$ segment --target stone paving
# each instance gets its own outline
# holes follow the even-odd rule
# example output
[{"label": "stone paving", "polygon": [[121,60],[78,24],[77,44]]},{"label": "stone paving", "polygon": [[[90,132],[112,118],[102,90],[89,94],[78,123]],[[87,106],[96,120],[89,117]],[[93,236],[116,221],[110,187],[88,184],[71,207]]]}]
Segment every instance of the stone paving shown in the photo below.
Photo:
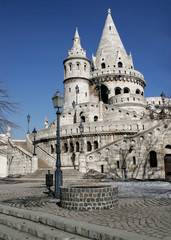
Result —
[{"label": "stone paving", "polygon": [[[47,190],[44,184],[40,182],[12,182],[5,182],[0,179],[0,204],[3,204],[14,207],[30,209],[36,211],[45,212],[64,217],[68,219],[72,219],[98,225],[131,232],[142,234],[142,240],[146,240],[146,236],[155,238],[156,239],[164,239],[171,240],[171,183],[167,182],[120,182],[110,183],[118,186],[119,196],[119,206],[109,210],[89,211],[77,211],[64,209],[59,207],[51,196],[43,193],[48,191]],[[103,183],[108,185],[109,183]]]}]

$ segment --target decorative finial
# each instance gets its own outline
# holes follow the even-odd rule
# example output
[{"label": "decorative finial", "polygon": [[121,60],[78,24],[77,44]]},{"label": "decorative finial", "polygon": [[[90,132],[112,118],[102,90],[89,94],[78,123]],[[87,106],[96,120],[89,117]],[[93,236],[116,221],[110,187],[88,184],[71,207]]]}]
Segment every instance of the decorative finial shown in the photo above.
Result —
[{"label": "decorative finial", "polygon": [[111,14],[111,9],[109,7],[108,11],[108,14]]}]

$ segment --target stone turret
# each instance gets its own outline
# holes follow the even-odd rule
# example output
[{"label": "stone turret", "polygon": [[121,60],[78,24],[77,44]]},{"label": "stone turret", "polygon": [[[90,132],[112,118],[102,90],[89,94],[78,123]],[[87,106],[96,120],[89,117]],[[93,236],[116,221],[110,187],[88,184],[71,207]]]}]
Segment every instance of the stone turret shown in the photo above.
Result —
[{"label": "stone turret", "polygon": [[96,68],[99,69],[107,68],[108,69],[113,69],[113,67],[117,67],[121,66],[124,68],[129,69],[133,69],[133,66],[132,57],[127,55],[126,51],[121,40],[119,35],[112,18],[111,15],[111,11],[112,10],[108,9],[108,13],[101,38],[96,55]]},{"label": "stone turret", "polygon": [[[67,59],[63,61],[64,67],[64,107],[63,109],[64,111],[72,107],[72,102],[81,103],[89,102],[89,88],[90,66],[90,61],[86,56],[86,52],[82,47],[80,42],[80,38],[78,33],[78,29],[76,27],[75,37],[74,35],[72,49],[68,51],[68,55]],[[76,94],[76,86],[78,86],[77,89],[77,97]]]},{"label": "stone turret", "polygon": [[98,102],[97,94],[98,84],[97,84],[100,80],[101,87],[101,91],[102,101],[106,104],[110,104],[119,106],[131,109],[132,108],[136,108],[136,106],[140,106],[144,107],[146,103],[144,97],[144,90],[146,83],[142,74],[134,69],[134,67],[131,53],[128,55],[121,40],[112,18],[110,9],[108,9],[108,13],[102,34],[99,45],[97,51],[96,56],[92,55],[92,62],[90,82],[91,90],[91,99]]}]

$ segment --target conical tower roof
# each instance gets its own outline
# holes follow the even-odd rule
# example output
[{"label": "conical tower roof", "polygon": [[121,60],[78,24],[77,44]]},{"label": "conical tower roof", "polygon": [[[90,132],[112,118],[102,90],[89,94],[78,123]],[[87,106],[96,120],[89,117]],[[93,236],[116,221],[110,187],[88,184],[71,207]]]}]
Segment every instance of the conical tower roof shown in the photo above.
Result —
[{"label": "conical tower roof", "polygon": [[132,65],[133,67],[132,59],[127,54],[119,35],[112,18],[110,9],[108,9],[108,13],[101,38],[96,55],[96,67],[97,69],[101,69],[102,62],[103,63],[105,63],[105,68],[110,68],[117,67],[118,62],[122,62],[123,66],[124,67],[128,68]]}]

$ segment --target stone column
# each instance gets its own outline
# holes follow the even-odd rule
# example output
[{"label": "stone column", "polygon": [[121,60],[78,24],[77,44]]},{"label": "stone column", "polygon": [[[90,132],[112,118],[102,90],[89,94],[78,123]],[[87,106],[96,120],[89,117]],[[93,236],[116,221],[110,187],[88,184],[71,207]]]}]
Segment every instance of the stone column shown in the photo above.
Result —
[{"label": "stone column", "polygon": [[38,157],[37,156],[33,156],[32,159],[31,172],[34,173],[38,168]]},{"label": "stone column", "polygon": [[79,171],[83,173],[86,173],[86,157],[84,153],[80,153],[79,156]]}]

